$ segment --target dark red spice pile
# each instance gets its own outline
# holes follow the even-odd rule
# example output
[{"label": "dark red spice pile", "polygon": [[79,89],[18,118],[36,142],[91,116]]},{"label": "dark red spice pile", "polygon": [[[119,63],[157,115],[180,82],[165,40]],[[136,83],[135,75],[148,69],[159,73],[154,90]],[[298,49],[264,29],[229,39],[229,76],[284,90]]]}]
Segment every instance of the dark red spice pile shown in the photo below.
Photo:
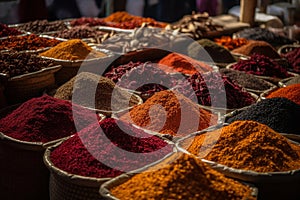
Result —
[{"label": "dark red spice pile", "polygon": [[61,42],[61,41],[54,39],[45,38],[34,34],[30,34],[32,35],[18,36],[11,36],[5,39],[1,40],[0,41],[0,50],[14,50],[18,51],[29,50],[36,50],[54,46]]},{"label": "dark red spice pile", "polygon": [[[51,160],[56,167],[70,173],[84,176],[101,178],[118,176],[125,171],[136,169],[144,166],[162,158],[172,151],[172,146],[156,136],[150,135],[126,122],[110,118],[108,118],[99,123],[95,123],[84,129],[64,142],[52,151],[50,156]],[[133,153],[138,154],[138,158],[134,155],[129,156],[128,154]],[[122,168],[113,167],[117,165]]]},{"label": "dark red spice pile", "polygon": [[283,54],[283,57],[286,58],[292,67],[292,70],[297,73],[300,73],[300,47],[298,48],[297,48],[285,54]]},{"label": "dark red spice pile", "polygon": [[97,18],[87,17],[80,17],[82,18],[75,19],[70,21],[70,25],[73,26],[83,25],[94,26],[106,25],[106,21],[105,23],[104,19]]},{"label": "dark red spice pile", "polygon": [[129,63],[122,65],[117,66],[113,66],[106,72],[105,72],[103,76],[108,78],[112,80],[113,82],[117,83],[122,76],[132,69],[137,67],[143,64],[142,62],[129,62]]},{"label": "dark red spice pile", "polygon": [[[32,99],[24,103],[10,114],[0,120],[0,132],[2,132],[6,135],[19,140],[33,142],[47,142],[69,136],[77,132],[76,128],[80,130],[97,120],[97,115],[90,111],[73,104],[73,105],[68,101],[58,99],[45,95],[44,96]],[[73,116],[73,111],[76,118],[76,127],[75,126]]]},{"label": "dark red spice pile", "polygon": [[118,86],[132,90],[137,90],[135,91],[141,92],[141,96],[149,98],[150,97],[156,92],[162,91],[173,87],[176,85],[177,79],[184,78],[184,76],[178,73],[179,74],[170,74],[166,73],[163,69],[158,68],[156,63],[147,62],[133,68],[123,75],[119,80],[117,84]]},{"label": "dark red spice pile", "polygon": [[5,24],[0,23],[0,37],[4,37],[18,35],[22,34],[22,32],[14,28],[9,27]]},{"label": "dark red spice pile", "polygon": [[[203,74],[199,73],[195,73],[195,74],[188,78],[188,80],[180,84],[176,89],[178,91],[189,98],[193,98],[196,94],[199,104],[207,106],[221,107],[228,106],[225,108],[230,109],[241,108],[255,103],[255,98],[250,95],[250,93],[246,92],[244,88],[233,82],[226,76],[217,72],[208,72]],[[193,90],[190,89],[191,86]]]},{"label": "dark red spice pile", "polygon": [[232,69],[243,71],[247,73],[256,75],[261,76],[266,76],[276,78],[286,78],[291,76],[287,73],[287,70],[271,60],[269,57],[263,55],[255,54],[254,54],[247,60],[241,60],[237,63],[232,66]]}]

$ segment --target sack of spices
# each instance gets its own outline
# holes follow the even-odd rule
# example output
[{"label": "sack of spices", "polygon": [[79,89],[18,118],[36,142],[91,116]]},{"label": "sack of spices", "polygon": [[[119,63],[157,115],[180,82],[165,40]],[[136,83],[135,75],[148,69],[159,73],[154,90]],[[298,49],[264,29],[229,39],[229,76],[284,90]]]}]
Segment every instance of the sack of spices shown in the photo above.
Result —
[{"label": "sack of spices", "polygon": [[205,200],[209,200],[213,199],[218,200],[244,199],[255,200],[257,193],[256,189],[247,185],[226,177],[222,174],[212,169],[206,164],[194,156],[181,153],[175,153],[158,162],[139,170],[133,171],[115,178],[103,184],[100,189],[100,195],[106,199],[113,200],[146,199],[183,199],[196,200],[200,199]]},{"label": "sack of spices", "polygon": [[261,199],[298,199],[300,193],[298,189],[300,185],[300,145],[287,139],[282,135],[265,125],[254,121],[237,121],[231,124],[214,130],[206,131],[192,135],[178,142],[178,146],[182,149],[186,150],[209,164],[215,169],[223,173],[229,177],[238,179],[242,181],[248,182],[257,186],[259,191],[258,197]]},{"label": "sack of spices", "polygon": [[68,199],[91,200],[102,199],[98,192],[100,186],[104,182],[125,172],[141,168],[154,162],[161,159],[173,151],[173,145],[154,135],[150,135],[143,130],[135,127],[131,124],[117,119],[108,118],[97,122],[77,133],[72,137],[58,144],[47,149],[44,156],[45,163],[51,172],[50,187],[50,195],[51,199],[60,200]]},{"label": "sack of spices", "polygon": [[[28,101],[8,112],[6,112],[0,120],[0,173],[1,179],[0,183],[2,199],[49,199],[49,172],[43,162],[43,155],[46,147],[54,144],[60,141],[60,139],[76,133],[77,129],[82,129],[95,120],[100,120],[99,116],[95,113],[72,104],[69,102],[53,98],[45,95],[41,97],[32,99]],[[74,121],[73,114],[76,120],[76,127]]]}]

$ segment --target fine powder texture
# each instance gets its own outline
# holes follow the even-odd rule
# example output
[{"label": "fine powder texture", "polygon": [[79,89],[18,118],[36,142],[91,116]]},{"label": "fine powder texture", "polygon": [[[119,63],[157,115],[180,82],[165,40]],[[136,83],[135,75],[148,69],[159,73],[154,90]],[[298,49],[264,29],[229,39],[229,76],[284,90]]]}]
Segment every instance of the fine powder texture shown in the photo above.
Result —
[{"label": "fine powder texture", "polygon": [[280,56],[277,52],[271,45],[266,42],[262,41],[249,41],[248,43],[232,51],[233,53],[237,53],[245,55],[250,56],[254,54],[259,54],[264,55],[268,57],[273,59],[280,58]]},{"label": "fine powder texture", "polygon": [[237,169],[250,170],[258,172],[278,172],[294,170],[300,168],[300,146],[291,143],[286,138],[265,125],[252,121],[236,121],[236,122],[217,130],[196,136],[188,150],[193,154],[208,160],[216,162]]},{"label": "fine powder texture", "polygon": [[[124,172],[133,170],[141,167],[163,158],[166,155],[172,152],[172,146],[156,136],[150,135],[141,130],[134,127],[130,124],[119,120],[109,118],[97,123],[93,124],[83,130],[72,137],[65,141],[51,152],[50,158],[53,164],[60,169],[72,174],[75,174],[89,177],[104,178],[117,176]],[[133,155],[129,153],[136,153]]]},{"label": "fine powder texture", "polygon": [[136,106],[128,113],[125,114],[120,118],[131,122],[141,127],[158,132],[165,134],[176,136],[183,136],[191,133],[196,131],[204,129],[212,125],[216,124],[217,117],[210,112],[206,110],[202,109],[195,103],[189,99],[180,94],[179,93],[165,90],[157,93],[152,96],[144,103],[140,105]]},{"label": "fine powder texture", "polygon": [[199,61],[193,59],[183,55],[175,53],[170,53],[159,61],[158,63],[159,65],[157,66],[167,72],[180,72],[184,74],[188,74],[191,75],[197,72],[207,72],[212,70],[212,68],[208,65]]},{"label": "fine powder texture", "polygon": [[[45,95],[38,98],[34,98],[24,103],[10,114],[0,120],[0,131],[6,135],[23,141],[36,142],[47,142],[65,137],[73,134],[87,126],[98,118],[96,113],[89,111],[67,101],[61,100]],[[76,120],[76,126],[75,128],[73,113]]]},{"label": "fine powder texture", "polygon": [[293,84],[295,85],[286,86],[288,87],[280,88],[278,89],[266,96],[267,98],[282,97],[286,98],[300,105],[300,84]]},{"label": "fine powder texture", "polygon": [[263,91],[269,89],[272,85],[272,84],[255,76],[251,74],[248,74],[244,72],[236,70],[223,68],[224,69],[220,69],[220,73],[224,74],[228,77],[233,81],[234,81],[243,87],[247,89],[250,89],[259,91]]},{"label": "fine powder texture", "polygon": [[232,66],[231,68],[239,71],[243,71],[249,74],[252,74],[260,76],[265,76],[277,78],[285,78],[290,77],[286,69],[274,62],[268,57],[263,55],[255,54],[254,54],[247,60],[241,60],[237,63]]},{"label": "fine powder texture", "polygon": [[[188,80],[181,83],[179,85],[176,89],[178,91],[182,94],[191,99],[195,95],[197,96],[198,102],[201,105],[217,107],[231,109],[240,108],[251,105],[251,104],[255,103],[255,98],[243,88],[239,85],[233,82],[226,76],[217,72],[208,72],[203,74],[199,73],[196,73],[188,78]],[[188,88],[192,86],[192,90]]]},{"label": "fine powder texture", "polygon": [[193,58],[202,61],[207,62],[226,63],[231,63],[236,62],[234,58],[228,50],[212,41],[207,39],[202,39],[195,42],[194,42],[188,46],[188,55]]},{"label": "fine powder texture", "polygon": [[297,104],[285,98],[271,98],[269,99],[265,99],[251,106],[245,110],[238,114],[232,117],[226,119],[226,123],[231,123],[238,120],[251,120],[259,122],[268,126],[277,132],[282,133],[287,133],[300,134],[300,128],[299,124],[300,114],[300,106]]},{"label": "fine powder texture", "polygon": [[94,50],[84,42],[82,40],[78,39],[74,39],[63,42],[62,42],[58,45],[40,54],[42,56],[59,59],[66,60],[83,60],[87,58],[89,59],[96,58],[104,57],[107,55],[106,54]]},{"label": "fine powder texture", "polygon": [[101,110],[111,111],[111,110],[115,111],[125,109],[129,107],[133,106],[139,103],[139,99],[131,94],[125,90],[115,85],[113,81],[109,79],[92,73],[86,72],[82,72],[74,77],[69,81],[60,87],[56,92],[55,97],[61,99],[68,100],[72,100],[74,103],[91,108],[95,108]]},{"label": "fine powder texture", "polygon": [[122,200],[137,199],[158,199],[165,200],[170,199],[209,200],[213,199],[218,200],[230,199],[234,200],[241,199],[247,199],[251,200],[255,198],[251,196],[251,188],[231,179],[227,178],[222,174],[212,169],[200,160],[191,155],[189,155],[178,153],[156,165],[148,170],[134,176],[124,183],[113,188],[111,190],[112,195]]}]

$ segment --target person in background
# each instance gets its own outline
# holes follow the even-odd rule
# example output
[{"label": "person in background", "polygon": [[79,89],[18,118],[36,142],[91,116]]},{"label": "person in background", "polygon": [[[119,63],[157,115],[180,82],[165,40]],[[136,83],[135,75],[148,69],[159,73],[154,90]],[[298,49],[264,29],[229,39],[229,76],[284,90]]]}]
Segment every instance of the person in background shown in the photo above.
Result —
[{"label": "person in background", "polygon": [[222,0],[222,6],[223,10],[222,8],[222,13],[227,14],[230,8],[231,8],[240,4],[240,0]]},{"label": "person in background", "polygon": [[217,15],[218,5],[218,0],[196,0],[196,3],[198,12],[203,13],[203,12],[207,12],[210,16],[215,16]]}]

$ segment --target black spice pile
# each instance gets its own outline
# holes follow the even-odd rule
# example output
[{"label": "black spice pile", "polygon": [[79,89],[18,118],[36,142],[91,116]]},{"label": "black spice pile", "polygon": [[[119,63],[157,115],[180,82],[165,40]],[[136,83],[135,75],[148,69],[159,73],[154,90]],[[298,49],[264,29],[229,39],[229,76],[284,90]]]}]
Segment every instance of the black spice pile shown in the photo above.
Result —
[{"label": "black spice pile", "polygon": [[259,91],[263,91],[269,89],[272,85],[266,81],[262,79],[258,78],[251,74],[243,73],[245,72],[229,69],[228,69],[222,68],[224,69],[220,69],[220,73],[224,74],[230,78],[232,80],[237,82],[238,84],[247,89],[250,89]]},{"label": "black spice pile", "polygon": [[43,59],[35,55],[28,53],[0,53],[0,73],[6,74],[8,77],[12,77],[37,71],[41,70],[41,69],[54,66],[55,64],[50,60]]},{"label": "black spice pile", "polygon": [[62,21],[56,21],[50,22],[46,20],[34,20],[36,21],[31,21],[26,23],[19,27],[16,27],[20,30],[22,30],[38,34],[46,32],[59,31],[66,29],[68,29],[67,28],[66,24]]},{"label": "black spice pile", "polygon": [[252,120],[264,124],[268,126],[274,130],[280,133],[287,133],[300,134],[300,128],[299,124],[300,114],[300,106],[293,102],[285,98],[272,98],[266,99],[261,101],[238,114],[237,115],[227,119],[226,120],[227,123],[231,123],[238,120]]},{"label": "black spice pile", "polygon": [[291,44],[295,42],[294,41],[288,38],[272,32],[266,29],[265,29],[257,27],[255,28],[251,28],[245,29],[241,31],[236,33],[236,36],[240,38],[245,38],[249,40],[257,40],[264,41],[269,43],[273,46],[275,47],[280,46],[287,44]]}]

